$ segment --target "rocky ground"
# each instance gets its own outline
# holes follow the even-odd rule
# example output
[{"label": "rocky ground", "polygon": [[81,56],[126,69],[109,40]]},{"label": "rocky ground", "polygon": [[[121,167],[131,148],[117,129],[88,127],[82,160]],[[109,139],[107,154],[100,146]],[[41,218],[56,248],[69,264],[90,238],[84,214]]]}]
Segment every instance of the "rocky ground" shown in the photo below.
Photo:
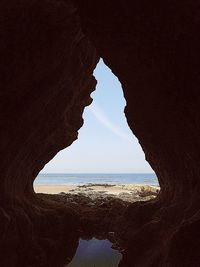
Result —
[{"label": "rocky ground", "polygon": [[34,190],[38,193],[55,194],[64,195],[69,199],[77,198],[78,197],[81,202],[81,198],[88,198],[88,201],[95,204],[95,201],[100,199],[115,198],[128,202],[143,201],[149,200],[153,198],[157,195],[159,191],[159,187],[155,186],[136,184],[126,184],[122,185],[108,184],[96,184],[88,183],[90,184],[78,185],[36,185]]},{"label": "rocky ground", "polygon": [[137,201],[145,201],[153,199],[158,195],[159,188],[155,186],[141,185],[122,185],[120,186],[104,184],[88,184],[79,186],[67,193],[63,192],[56,194],[38,194],[39,197],[45,201],[48,200],[61,203],[65,206],[75,211],[80,219],[79,231],[80,235],[108,235],[110,233],[114,233],[124,212],[128,206]]}]

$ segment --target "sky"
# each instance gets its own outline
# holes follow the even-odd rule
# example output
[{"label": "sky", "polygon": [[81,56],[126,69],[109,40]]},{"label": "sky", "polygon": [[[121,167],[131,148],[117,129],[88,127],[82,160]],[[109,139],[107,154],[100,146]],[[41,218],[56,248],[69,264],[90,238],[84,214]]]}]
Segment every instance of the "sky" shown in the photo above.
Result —
[{"label": "sky", "polygon": [[83,116],[84,120],[84,124],[79,131],[78,139],[69,147],[59,152],[44,168],[40,173],[152,173],[153,171],[150,166],[145,160],[145,157],[141,147],[138,142],[137,138],[132,133],[127,123],[124,113],[124,108],[126,104],[120,82],[107,66],[100,60],[94,72],[94,75],[97,81],[97,85],[96,89],[92,94],[93,101],[91,105],[85,108]]}]

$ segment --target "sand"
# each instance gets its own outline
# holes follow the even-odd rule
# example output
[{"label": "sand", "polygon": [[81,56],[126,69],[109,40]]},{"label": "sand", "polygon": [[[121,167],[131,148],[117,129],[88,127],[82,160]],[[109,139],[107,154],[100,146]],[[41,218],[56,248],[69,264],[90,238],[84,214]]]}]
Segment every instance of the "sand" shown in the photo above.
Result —
[{"label": "sand", "polygon": [[72,190],[73,190],[77,187],[76,186],[70,185],[35,185],[34,188],[36,193],[40,193],[53,194],[59,194],[61,192],[69,193],[71,189]]},{"label": "sand", "polygon": [[35,192],[37,193],[56,194],[62,193],[63,194],[70,194],[74,195],[77,194],[87,196],[93,199],[100,197],[98,196],[111,197],[115,197],[130,202],[140,200],[147,200],[157,196],[159,191],[159,187],[157,186],[143,185],[135,184],[115,185],[101,184],[87,184],[85,185],[78,186],[74,185],[35,185]]}]

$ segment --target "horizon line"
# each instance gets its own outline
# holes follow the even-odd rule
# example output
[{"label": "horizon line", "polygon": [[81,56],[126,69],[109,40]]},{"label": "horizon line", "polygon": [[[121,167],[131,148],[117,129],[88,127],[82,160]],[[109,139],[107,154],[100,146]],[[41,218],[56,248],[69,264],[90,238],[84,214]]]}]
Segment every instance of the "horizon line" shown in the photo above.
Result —
[{"label": "horizon line", "polygon": [[40,174],[155,174],[156,176],[155,172],[41,172],[39,174],[38,172],[38,176]]}]

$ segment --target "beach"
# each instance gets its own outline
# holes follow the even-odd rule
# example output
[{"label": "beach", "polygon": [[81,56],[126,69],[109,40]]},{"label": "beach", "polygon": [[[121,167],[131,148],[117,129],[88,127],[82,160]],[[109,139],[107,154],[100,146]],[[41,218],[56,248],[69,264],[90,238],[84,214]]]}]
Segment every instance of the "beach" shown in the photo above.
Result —
[{"label": "beach", "polygon": [[92,199],[99,198],[99,197],[104,198],[110,197],[113,198],[117,198],[125,201],[132,202],[143,200],[148,200],[152,198],[156,197],[159,191],[159,187],[150,185],[138,184],[116,184],[118,185],[112,184],[105,184],[107,183],[98,184],[88,183],[90,184],[78,185],[68,185],[70,184],[64,185],[35,185],[34,187],[36,193],[55,194],[78,195],[86,196]]}]

